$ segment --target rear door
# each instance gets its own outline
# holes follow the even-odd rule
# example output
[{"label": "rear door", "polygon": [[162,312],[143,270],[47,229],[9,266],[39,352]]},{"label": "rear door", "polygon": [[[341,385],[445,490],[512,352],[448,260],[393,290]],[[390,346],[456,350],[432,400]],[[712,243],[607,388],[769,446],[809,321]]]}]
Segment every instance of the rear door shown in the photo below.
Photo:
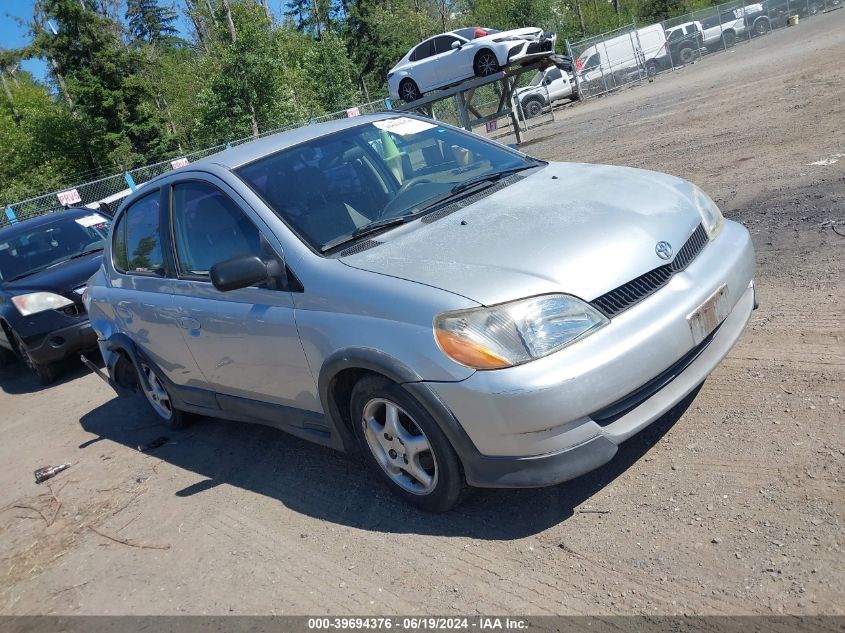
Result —
[{"label": "rear door", "polygon": [[418,45],[410,57],[411,65],[409,71],[410,76],[416,83],[421,92],[425,92],[433,87],[432,79],[436,76],[436,70],[431,64],[434,53],[433,38]]},{"label": "rear door", "polygon": [[210,283],[209,270],[215,264],[237,256],[256,255],[267,261],[282,259],[271,243],[269,230],[239,196],[221,180],[210,176],[176,182],[170,188],[171,232],[177,270],[173,285],[184,339],[211,388],[224,396],[220,405],[230,409],[248,405],[239,399],[257,401],[316,412],[321,411],[314,380],[307,363],[295,322],[294,301],[287,282],[270,283],[226,292],[219,291]]},{"label": "rear door", "polygon": [[171,280],[167,278],[162,236],[163,214],[162,195],[160,190],[155,190],[133,203],[120,214],[113,232],[112,262],[115,272],[110,290],[110,305],[119,328],[173,383],[183,386],[202,379],[197,366],[189,352],[181,333]]}]

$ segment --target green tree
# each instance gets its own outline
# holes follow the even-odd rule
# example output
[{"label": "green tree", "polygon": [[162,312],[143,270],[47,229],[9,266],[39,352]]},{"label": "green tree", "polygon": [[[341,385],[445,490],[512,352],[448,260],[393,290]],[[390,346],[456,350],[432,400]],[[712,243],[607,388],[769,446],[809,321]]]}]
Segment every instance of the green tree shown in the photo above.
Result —
[{"label": "green tree", "polygon": [[142,74],[143,58],[139,52],[128,49],[120,39],[120,25],[112,18],[92,9],[91,2],[72,0],[40,0],[38,7],[44,20],[56,25],[56,33],[35,27],[32,51],[53,61],[53,76],[62,77],[88,151],[89,162],[94,166],[123,169],[142,162],[150,155],[158,155],[172,147],[172,140],[167,132],[164,116],[157,106],[149,83]]},{"label": "green tree", "polygon": [[84,161],[75,122],[65,103],[59,100],[44,86],[35,82],[29,74],[19,71],[8,82],[10,100],[5,91],[0,93],[0,203],[9,204],[36,193],[57,189],[74,181]]},{"label": "green tree", "polygon": [[324,110],[331,112],[354,105],[360,99],[356,85],[356,73],[354,65],[347,52],[345,44],[339,36],[332,33],[326,33],[321,40],[312,43],[307,47],[303,62],[303,69],[306,75],[313,78],[312,85],[317,99]]},{"label": "green tree", "polygon": [[161,6],[157,0],[126,0],[126,17],[130,38],[135,42],[146,42],[156,44],[170,44],[180,42],[175,24],[178,16],[172,6]]},{"label": "green tree", "polygon": [[195,128],[199,139],[209,143],[219,143],[299,121],[307,118],[317,104],[313,96],[314,92],[300,67],[287,63],[290,58],[285,49],[287,44],[285,29],[275,27],[264,8],[251,0],[224,0],[210,17],[214,30],[209,54],[204,55],[202,72],[207,79],[206,85],[199,93]]}]

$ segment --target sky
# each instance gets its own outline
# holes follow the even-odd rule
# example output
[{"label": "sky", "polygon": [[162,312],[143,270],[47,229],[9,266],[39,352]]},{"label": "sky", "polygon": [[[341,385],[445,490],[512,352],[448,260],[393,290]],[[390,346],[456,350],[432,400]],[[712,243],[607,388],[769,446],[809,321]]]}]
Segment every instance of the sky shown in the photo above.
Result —
[{"label": "sky", "polygon": [[[7,49],[16,48],[24,45],[30,40],[26,24],[19,24],[17,19],[31,21],[33,13],[33,0],[0,0],[0,49]],[[34,59],[22,62],[22,68],[32,73],[37,80],[46,80],[47,66],[43,60]]]},{"label": "sky", "polygon": [[[32,20],[34,0],[0,0],[0,49],[8,49],[20,47],[29,41],[28,28],[26,23]],[[35,78],[40,81],[47,81],[47,62],[39,59],[33,59],[22,62],[22,68],[32,73]],[[184,37],[188,35],[190,28],[188,20],[183,11],[185,5],[183,0],[164,0],[163,4],[175,4],[179,18],[176,25]],[[278,17],[283,14],[284,0],[271,0],[269,4],[272,11]]]}]

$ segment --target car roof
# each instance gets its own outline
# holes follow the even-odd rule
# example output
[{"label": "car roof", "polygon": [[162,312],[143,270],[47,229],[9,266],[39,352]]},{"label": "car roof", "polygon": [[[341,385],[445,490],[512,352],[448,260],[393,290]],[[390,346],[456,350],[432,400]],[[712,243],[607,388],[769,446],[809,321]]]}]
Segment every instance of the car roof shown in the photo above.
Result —
[{"label": "car roof", "polygon": [[59,215],[65,215],[72,218],[98,213],[98,211],[82,207],[73,207],[65,209],[60,207],[34,218],[20,219],[16,222],[0,227],[0,239],[4,239],[20,232],[31,230],[50,223],[56,220]]},{"label": "car roof", "polygon": [[[321,123],[306,125],[302,127],[273,134],[230,148],[191,164],[194,167],[209,163],[220,165],[232,170],[257,159],[320,137],[376,121],[410,115],[403,113],[381,112],[383,113],[367,114]],[[167,172],[163,175],[168,175],[173,172]]]}]

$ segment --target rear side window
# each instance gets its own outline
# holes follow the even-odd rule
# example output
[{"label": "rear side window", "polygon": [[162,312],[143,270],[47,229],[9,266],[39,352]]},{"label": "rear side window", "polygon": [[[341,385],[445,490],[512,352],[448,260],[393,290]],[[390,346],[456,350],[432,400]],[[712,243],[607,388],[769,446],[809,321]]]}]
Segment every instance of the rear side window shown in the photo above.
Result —
[{"label": "rear side window", "polygon": [[121,217],[115,229],[113,260],[115,267],[122,272],[135,273],[163,273],[164,267],[160,234],[160,205],[158,192],[155,192],[130,205]]},{"label": "rear side window", "polygon": [[260,232],[234,201],[214,186],[200,182],[185,182],[173,186],[173,226],[180,273],[189,276],[208,276],[209,271],[214,264],[239,256],[250,255],[262,256]]},{"label": "rear side window", "polygon": [[429,40],[421,44],[416,48],[411,57],[411,61],[419,61],[435,54],[434,51],[434,40]]}]

